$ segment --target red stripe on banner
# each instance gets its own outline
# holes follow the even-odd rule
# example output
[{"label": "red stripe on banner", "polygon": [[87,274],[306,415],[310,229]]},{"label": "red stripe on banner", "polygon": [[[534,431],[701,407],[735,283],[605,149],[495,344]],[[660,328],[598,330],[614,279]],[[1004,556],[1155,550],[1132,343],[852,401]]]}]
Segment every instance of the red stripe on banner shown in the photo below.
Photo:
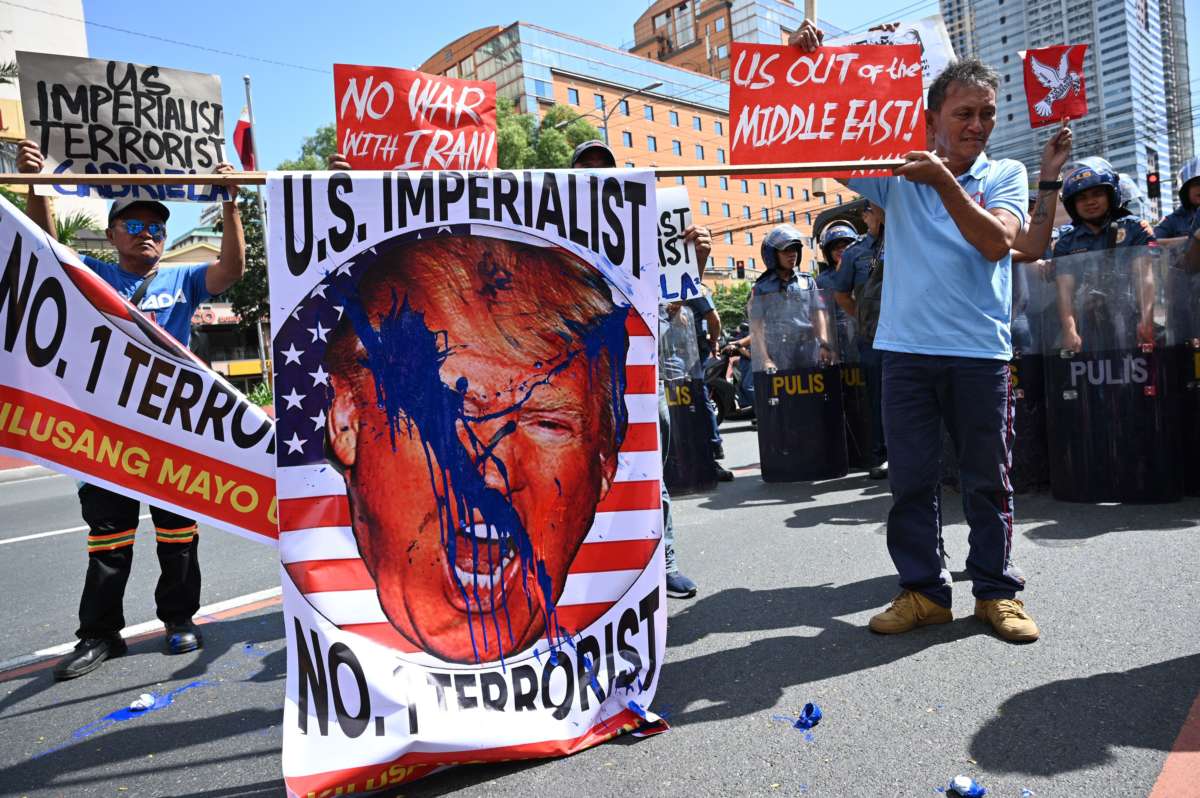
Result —
[{"label": "red stripe on banner", "polygon": [[648,337],[653,335],[653,333],[646,324],[640,313],[635,308],[630,307],[626,318],[625,327],[627,335],[632,336],[644,336]]},{"label": "red stripe on banner", "polygon": [[655,365],[626,365],[626,394],[656,394],[657,390],[655,369]]},{"label": "red stripe on banner", "polygon": [[414,644],[404,637],[389,622],[377,622],[375,623],[345,624],[338,627],[343,631],[359,635],[381,645],[403,653],[416,653],[421,651],[420,647]]},{"label": "red stripe on banner", "polygon": [[621,452],[632,452],[655,451],[659,445],[659,438],[657,426],[654,422],[629,423],[626,428],[626,433],[620,449]]},{"label": "red stripe on banner", "polygon": [[77,472],[100,479],[153,499],[167,500],[189,514],[197,513],[272,540],[278,538],[274,515],[275,489],[274,476],[263,476],[37,395],[6,386],[0,386],[0,446],[23,451]]},{"label": "red stripe on banner", "polygon": [[286,532],[317,527],[350,526],[350,518],[348,500],[345,495],[327,495],[279,500],[279,527],[281,531]]},{"label": "red stripe on banner", "polygon": [[608,493],[599,503],[596,508],[596,512],[612,512],[626,510],[639,510],[656,509],[661,506],[661,490],[659,480],[646,480],[642,481],[617,482],[613,483]]},{"label": "red stripe on banner", "polygon": [[375,590],[376,586],[363,561],[357,558],[300,561],[286,564],[285,568],[300,592],[305,594],[337,591],[360,590]]},{"label": "red stripe on banner", "polygon": [[658,539],[644,539],[638,540],[585,543],[581,546],[569,569],[569,574],[630,570],[642,570],[651,558],[658,544]]},{"label": "red stripe on banner", "polygon": [[609,740],[620,734],[632,732],[641,728],[647,733],[667,730],[665,722],[650,724],[628,708],[606,720],[598,723],[583,735],[572,739],[552,740],[486,749],[471,749],[459,751],[416,752],[382,763],[301,776],[285,776],[286,788],[300,796],[334,794],[345,795],[392,786],[424,777],[439,768],[452,765],[567,756]]},{"label": "red stripe on banner", "polygon": [[581,632],[593,623],[613,606],[613,602],[603,602],[562,606],[558,605],[555,609],[555,619],[560,627],[566,632],[573,634]]}]

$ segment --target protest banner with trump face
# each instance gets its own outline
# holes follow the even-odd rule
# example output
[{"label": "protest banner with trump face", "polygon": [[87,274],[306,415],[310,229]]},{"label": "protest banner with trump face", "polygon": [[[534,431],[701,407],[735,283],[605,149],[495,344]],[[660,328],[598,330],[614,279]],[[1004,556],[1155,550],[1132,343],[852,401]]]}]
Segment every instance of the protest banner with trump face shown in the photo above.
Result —
[{"label": "protest banner with trump face", "polygon": [[284,767],[289,789],[300,794],[329,789],[365,791],[407,781],[449,764],[568,753],[649,724],[665,633],[654,328],[658,267],[653,182],[649,172],[370,173],[271,177],[269,207],[283,211],[273,222],[269,253],[275,353],[280,541],[289,654]]}]

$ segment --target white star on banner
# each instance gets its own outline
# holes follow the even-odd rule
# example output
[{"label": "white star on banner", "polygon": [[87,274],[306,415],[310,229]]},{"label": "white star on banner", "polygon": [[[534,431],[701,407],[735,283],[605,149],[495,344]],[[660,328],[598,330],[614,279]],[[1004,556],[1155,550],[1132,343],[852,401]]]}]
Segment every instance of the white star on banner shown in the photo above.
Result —
[{"label": "white star on banner", "polygon": [[326,420],[326,415],[323,409],[317,415],[309,418],[314,422],[314,429],[319,431],[325,426]]},{"label": "white star on banner", "polygon": [[291,343],[288,350],[285,350],[280,353],[285,357],[285,364],[299,363],[300,357],[303,353],[303,350],[297,350],[293,342]]},{"label": "white star on banner", "polygon": [[311,293],[315,296],[320,296],[321,298],[325,298],[325,291],[327,288],[327,284],[321,283],[314,287]]},{"label": "white star on banner", "polygon": [[317,340],[326,341],[326,334],[330,331],[329,328],[324,328],[318,319],[317,324],[315,328],[306,328],[313,336],[313,342],[316,342]]},{"label": "white star on banner", "polygon": [[298,434],[294,433],[290,440],[285,441],[285,443],[288,447],[288,454],[302,452],[305,444],[305,441],[299,438]]},{"label": "white star on banner", "polygon": [[338,319],[340,320],[343,314],[344,310],[344,306],[338,305],[332,308],[336,311]]},{"label": "white star on banner", "polygon": [[290,393],[282,397],[287,403],[287,409],[300,408],[305,395],[299,394],[294,387],[293,387]]},{"label": "white star on banner", "polygon": [[298,303],[290,315],[293,320],[298,320],[298,315],[302,306]]},{"label": "white star on banner", "polygon": [[318,365],[318,369],[314,372],[310,372],[309,375],[313,380],[314,386],[328,383],[328,373],[323,370],[323,366]]}]

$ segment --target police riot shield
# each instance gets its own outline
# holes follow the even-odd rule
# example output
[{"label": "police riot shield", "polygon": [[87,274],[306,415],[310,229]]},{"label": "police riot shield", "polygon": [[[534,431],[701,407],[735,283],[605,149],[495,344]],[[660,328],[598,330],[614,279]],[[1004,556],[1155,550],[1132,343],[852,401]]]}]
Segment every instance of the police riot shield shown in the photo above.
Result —
[{"label": "police riot shield", "polygon": [[705,402],[703,374],[693,316],[689,308],[674,302],[660,313],[659,364],[663,394],[667,406],[669,427],[665,435],[664,481],[670,494],[679,495],[713,489],[717,483],[717,471],[712,449],[712,427]]},{"label": "police riot shield", "polygon": [[1183,489],[1188,496],[1200,496],[1200,269],[1188,265],[1188,248],[1196,245],[1188,237],[1161,241],[1162,256],[1166,262],[1167,300],[1170,306],[1168,315],[1170,339],[1174,342],[1172,354],[1182,389],[1181,396],[1182,407],[1180,436],[1183,450]]},{"label": "police riot shield", "polygon": [[1057,319],[1057,287],[1052,264],[1046,261],[1013,265],[1011,334],[1013,355],[1009,365],[1013,405],[1013,431],[1011,482],[1015,493],[1046,491],[1050,484],[1049,448],[1046,424],[1044,337],[1047,323],[1053,325]]},{"label": "police riot shield", "polygon": [[848,455],[848,463],[851,468],[865,469],[876,465],[873,458],[873,442],[871,438],[871,411],[866,381],[866,375],[861,362],[858,321],[845,313],[839,313],[837,320],[837,348],[839,358]]},{"label": "police riot shield", "polygon": [[1054,261],[1057,312],[1042,331],[1052,494],[1059,500],[1087,502],[1165,502],[1179,499],[1182,491],[1181,383],[1178,365],[1178,344],[1170,317],[1174,304],[1167,295],[1177,285],[1170,275],[1170,247],[1120,247],[1062,257]]},{"label": "police riot shield", "polygon": [[801,288],[753,295],[749,305],[755,389],[755,406],[762,478],[769,483],[828,479],[844,476],[849,469],[842,395],[842,381],[831,295],[826,296],[802,275]]}]

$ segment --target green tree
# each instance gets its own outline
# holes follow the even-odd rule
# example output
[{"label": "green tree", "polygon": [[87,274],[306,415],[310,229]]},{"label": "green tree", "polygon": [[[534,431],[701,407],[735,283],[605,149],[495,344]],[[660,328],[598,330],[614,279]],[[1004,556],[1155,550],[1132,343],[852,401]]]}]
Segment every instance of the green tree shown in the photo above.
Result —
[{"label": "green tree", "polygon": [[567,168],[570,164],[570,157],[575,147],[582,142],[600,138],[600,132],[583,117],[570,107],[557,105],[550,108],[539,121],[532,115],[519,113],[508,98],[497,98],[497,129],[498,167],[504,169]]},{"label": "green tree", "polygon": [[[267,267],[262,222],[257,203],[251,190],[243,187],[239,193],[238,204],[243,226],[246,248],[246,269],[244,277],[224,292],[222,297],[231,303],[232,309],[240,318],[239,328],[253,331],[260,320],[268,318],[269,313]],[[222,230],[222,222],[218,221],[215,229]]]},{"label": "green tree", "polygon": [[746,310],[751,292],[751,284],[747,281],[739,281],[718,285],[713,292],[713,301],[724,330],[728,330],[732,334],[736,327],[746,320]]},{"label": "green tree", "polygon": [[18,68],[15,61],[5,61],[0,63],[0,84],[5,85],[10,85],[14,83],[18,76]]},{"label": "green tree", "polygon": [[331,123],[318,128],[314,135],[304,139],[301,146],[299,158],[281,161],[278,166],[278,170],[291,171],[317,171],[327,169],[327,158],[337,151],[336,126]]}]

